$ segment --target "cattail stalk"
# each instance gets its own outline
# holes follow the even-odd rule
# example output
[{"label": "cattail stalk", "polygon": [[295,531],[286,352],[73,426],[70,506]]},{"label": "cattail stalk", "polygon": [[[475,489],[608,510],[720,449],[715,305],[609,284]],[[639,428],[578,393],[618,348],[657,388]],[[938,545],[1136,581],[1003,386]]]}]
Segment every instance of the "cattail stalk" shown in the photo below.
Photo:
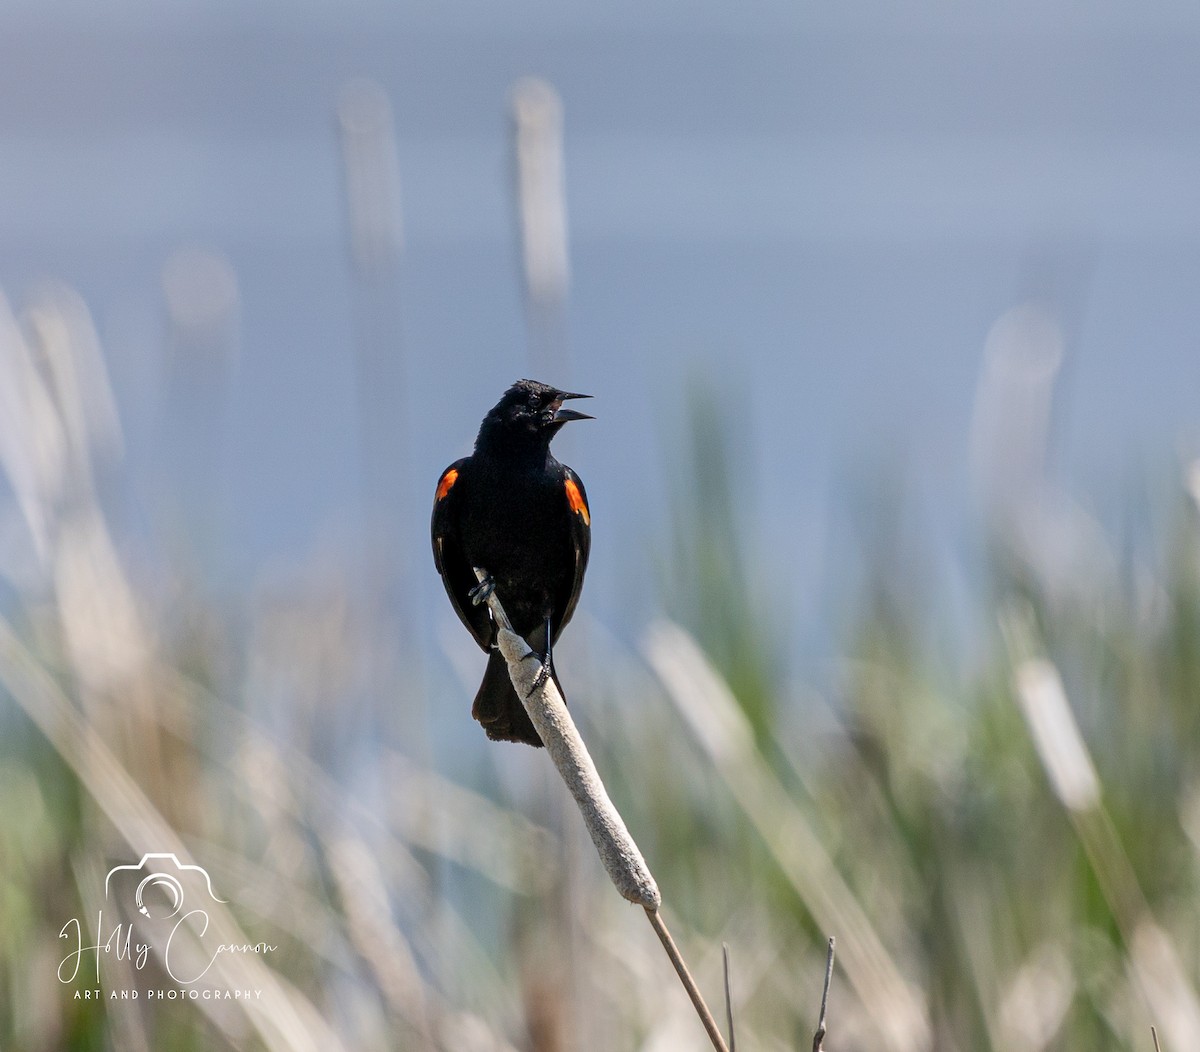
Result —
[{"label": "cattail stalk", "polygon": [[[494,589],[486,600],[497,627],[497,645],[507,663],[512,683],[556,768],[574,798],[608,875],[624,899],[642,906],[680,978],[716,1050],[729,1052],[725,1041],[660,914],[661,894],[646,862],[608,794],[552,676],[542,675],[543,666],[538,656],[514,630]],[[474,572],[481,583],[488,579],[486,571],[477,567]]]}]

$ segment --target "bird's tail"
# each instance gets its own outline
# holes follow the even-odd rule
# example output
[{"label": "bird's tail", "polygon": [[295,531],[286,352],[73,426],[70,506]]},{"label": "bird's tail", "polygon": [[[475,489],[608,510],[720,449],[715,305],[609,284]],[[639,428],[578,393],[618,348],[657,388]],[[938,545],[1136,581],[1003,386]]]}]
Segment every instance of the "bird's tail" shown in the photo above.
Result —
[{"label": "bird's tail", "polygon": [[[486,671],[474,701],[471,715],[483,726],[488,737],[493,740],[521,742],[540,748],[544,744],[512,685],[505,660],[498,650],[491,650]],[[557,677],[551,668],[551,674],[558,684]]]}]

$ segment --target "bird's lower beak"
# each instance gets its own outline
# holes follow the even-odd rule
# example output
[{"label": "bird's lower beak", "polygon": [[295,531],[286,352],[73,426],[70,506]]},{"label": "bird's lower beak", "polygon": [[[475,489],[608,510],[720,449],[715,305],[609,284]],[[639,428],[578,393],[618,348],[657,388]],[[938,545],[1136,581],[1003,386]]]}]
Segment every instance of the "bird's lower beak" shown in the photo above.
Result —
[{"label": "bird's lower beak", "polygon": [[560,408],[555,414],[554,419],[554,423],[564,423],[570,421],[576,420],[595,419],[590,415],[586,414],[569,409]]},{"label": "bird's lower beak", "polygon": [[[555,423],[563,423],[574,420],[589,419],[595,419],[592,416],[572,410],[560,408],[556,413],[554,419]],[[575,399],[591,398],[591,395],[578,393],[560,392],[558,398],[560,402]]]}]

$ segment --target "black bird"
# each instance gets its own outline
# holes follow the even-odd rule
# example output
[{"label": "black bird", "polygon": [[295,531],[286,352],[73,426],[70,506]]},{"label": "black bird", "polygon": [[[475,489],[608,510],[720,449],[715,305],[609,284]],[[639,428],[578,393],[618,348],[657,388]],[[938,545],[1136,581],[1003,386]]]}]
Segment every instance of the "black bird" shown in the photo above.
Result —
[{"label": "black bird", "polygon": [[[559,462],[550,452],[550,442],[567,421],[593,418],[562,406],[563,402],[590,396],[566,392],[525,378],[510,387],[482,421],[472,455],[457,461],[443,472],[437,484],[431,527],[435,564],[457,614],[490,658],[471,713],[491,739],[543,745],[511,683],[503,656],[495,648],[496,629],[484,599],[493,586],[515,629],[540,656],[557,685],[551,648],[572,615],[580,595],[590,547],[590,513],[583,483],[571,468]],[[481,588],[472,568],[484,569],[490,578]]]}]

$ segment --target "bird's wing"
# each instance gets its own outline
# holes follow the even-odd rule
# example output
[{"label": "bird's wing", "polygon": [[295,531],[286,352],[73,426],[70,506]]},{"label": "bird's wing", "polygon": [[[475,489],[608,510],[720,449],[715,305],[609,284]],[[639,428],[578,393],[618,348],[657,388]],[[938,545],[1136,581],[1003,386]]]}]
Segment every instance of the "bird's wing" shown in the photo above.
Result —
[{"label": "bird's wing", "polygon": [[455,611],[482,649],[489,650],[494,639],[495,631],[486,605],[473,605],[468,594],[478,583],[471,565],[462,550],[457,527],[455,486],[459,484],[460,473],[467,458],[463,458],[453,464],[442,473],[437,484],[431,522],[431,537],[435,564]]},{"label": "bird's wing", "polygon": [[574,573],[570,593],[556,598],[555,610],[563,612],[554,627],[555,638],[571,618],[579,598],[590,551],[590,511],[584,486],[578,475],[571,468],[564,466],[564,494],[570,510],[570,521],[571,539],[575,557]]}]

